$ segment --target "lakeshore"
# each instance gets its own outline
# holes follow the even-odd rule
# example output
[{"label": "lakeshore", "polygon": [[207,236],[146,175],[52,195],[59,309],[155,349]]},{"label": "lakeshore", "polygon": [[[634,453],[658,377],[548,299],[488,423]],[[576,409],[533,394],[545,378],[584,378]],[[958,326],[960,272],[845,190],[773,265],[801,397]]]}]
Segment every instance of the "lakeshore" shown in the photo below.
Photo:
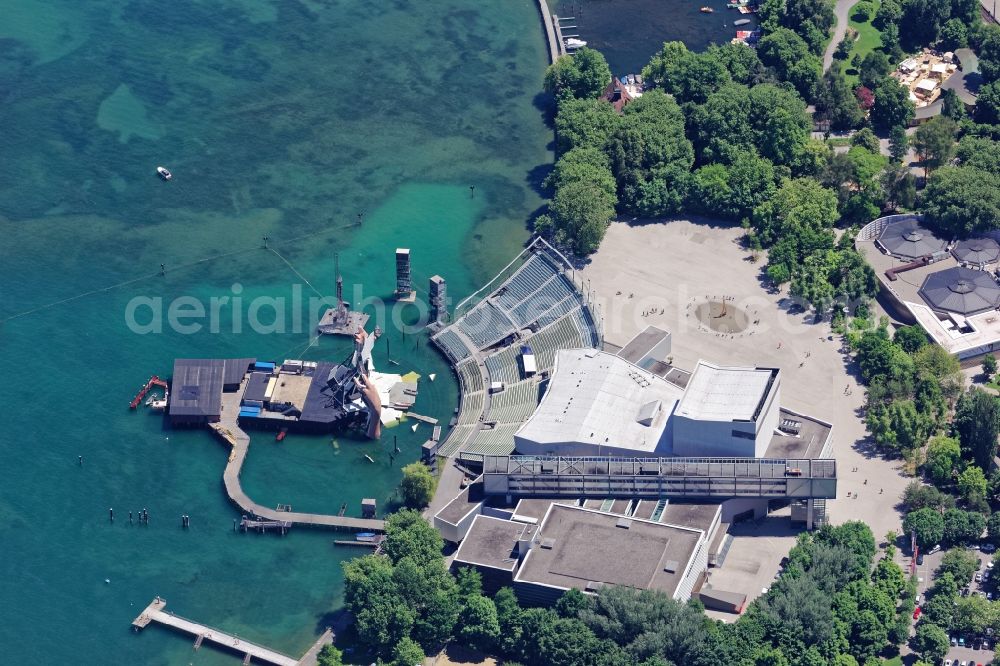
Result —
[{"label": "lakeshore", "polygon": [[[297,277],[281,259],[260,247],[262,238],[325,295],[333,295],[333,253],[339,251],[349,300],[392,294],[394,247],[411,247],[415,285],[440,271],[457,299],[501,267],[528,236],[523,223],[542,202],[535,185],[551,161],[551,133],[533,102],[547,58],[532,1],[474,8],[448,1],[371,14],[356,1],[314,10],[289,3],[250,2],[178,12],[109,3],[3,1],[1,35],[9,40],[18,92],[0,110],[7,127],[0,170],[0,277],[5,285],[0,314],[0,331],[11,372],[0,387],[0,398],[33,416],[0,438],[7,474],[0,490],[4,557],[0,604],[13,609],[0,631],[11,663],[172,664],[192,661],[191,642],[158,628],[133,636],[127,625],[156,594],[186,616],[286,654],[298,655],[314,643],[342,602],[341,561],[358,553],[332,547],[330,531],[294,529],[284,538],[233,532],[234,510],[220,481],[229,453],[207,430],[167,430],[158,416],[126,406],[149,375],[166,376],[175,357],[232,357],[250,349],[266,358],[340,359],[349,342],[324,337],[311,346],[313,330],[295,331],[290,311],[282,319],[285,331],[256,336],[246,325],[247,311],[224,310],[218,332],[135,334],[123,317],[131,299],[192,297],[206,304],[211,296],[282,298],[290,303]],[[290,435],[282,443],[255,437],[239,476],[245,494],[266,508],[287,502],[302,512],[335,513],[345,501],[353,514],[370,494],[389,507],[403,464],[416,460],[432,426],[394,428],[379,444],[346,438]],[[440,355],[417,338],[395,332],[374,350],[377,365],[405,356],[407,369],[438,379],[421,387],[418,412],[446,423],[457,401],[457,387]],[[459,118],[436,107],[441,80],[461,87],[472,101]],[[18,640],[43,622],[60,626],[61,642],[45,646]],[[420,69],[390,67],[402,42],[421,48]],[[203,647],[195,658],[203,666],[238,664],[238,658]],[[344,94],[344,78],[378,82],[360,87],[362,99]],[[128,525],[127,511],[148,508],[150,523]],[[174,173],[170,183],[158,179],[153,168],[162,163]],[[392,434],[403,451],[391,465]],[[84,417],[56,416],[80,408]]]}]

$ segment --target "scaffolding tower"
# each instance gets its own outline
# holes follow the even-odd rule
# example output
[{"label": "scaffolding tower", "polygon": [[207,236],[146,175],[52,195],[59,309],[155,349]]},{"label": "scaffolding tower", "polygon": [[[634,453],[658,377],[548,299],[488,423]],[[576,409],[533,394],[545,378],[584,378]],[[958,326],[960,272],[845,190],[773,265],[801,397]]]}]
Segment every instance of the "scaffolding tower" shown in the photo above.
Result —
[{"label": "scaffolding tower", "polygon": [[396,248],[396,285],[395,296],[397,300],[411,302],[415,300],[415,292],[412,288],[410,261],[410,250],[405,248]]},{"label": "scaffolding tower", "polygon": [[448,315],[447,300],[447,287],[445,279],[438,275],[430,277],[429,284],[430,318],[432,323],[441,324],[445,323]]}]

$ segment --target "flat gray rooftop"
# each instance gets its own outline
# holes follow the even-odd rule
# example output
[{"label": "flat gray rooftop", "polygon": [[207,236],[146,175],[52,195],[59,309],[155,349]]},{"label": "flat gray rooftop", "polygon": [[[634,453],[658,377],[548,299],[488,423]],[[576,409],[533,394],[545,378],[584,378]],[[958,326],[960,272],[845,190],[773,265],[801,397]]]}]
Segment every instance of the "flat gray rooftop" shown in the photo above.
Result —
[{"label": "flat gray rooftop", "polygon": [[648,326],[630,340],[624,347],[617,352],[618,356],[637,366],[641,360],[657,345],[670,336],[667,332],[654,326]]},{"label": "flat gray rooftop", "polygon": [[764,455],[765,458],[812,459],[819,458],[832,429],[831,425],[806,416],[796,414],[781,408],[779,412],[779,425],[787,419],[798,423],[798,436],[788,435],[773,435]]},{"label": "flat gray rooftop", "polygon": [[169,412],[171,416],[217,417],[221,412],[221,401],[225,363],[222,359],[176,359],[174,363],[169,404]]},{"label": "flat gray rooftop", "polygon": [[455,525],[479,504],[484,500],[482,477],[479,477],[477,480],[470,484],[435,515],[436,518],[439,518],[453,525]]},{"label": "flat gray rooftop", "polygon": [[659,521],[662,523],[701,530],[707,533],[719,512],[721,505],[717,503],[683,503],[670,501],[664,509]]},{"label": "flat gray rooftop", "polygon": [[536,531],[536,526],[523,523],[499,519],[483,515],[477,515],[470,529],[454,557],[455,563],[463,563],[509,571],[513,571],[518,561],[514,551],[518,541],[524,539],[530,539]]},{"label": "flat gray rooftop", "polygon": [[516,575],[515,580],[565,588],[594,589],[595,585],[623,585],[638,589],[654,589],[673,595],[702,536],[702,532],[668,526],[575,507],[553,504],[541,526],[535,543]]},{"label": "flat gray rooftop", "polygon": [[684,394],[677,407],[676,414],[697,420],[714,421],[756,421],[760,408],[777,375],[777,369],[749,367],[723,367],[700,360],[687,383]]}]

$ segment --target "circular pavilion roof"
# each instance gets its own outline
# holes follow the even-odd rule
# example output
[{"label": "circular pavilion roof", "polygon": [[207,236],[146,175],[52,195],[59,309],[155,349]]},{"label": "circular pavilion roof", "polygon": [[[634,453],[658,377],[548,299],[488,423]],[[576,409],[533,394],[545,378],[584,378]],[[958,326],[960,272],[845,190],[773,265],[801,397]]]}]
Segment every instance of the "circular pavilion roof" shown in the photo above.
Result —
[{"label": "circular pavilion roof", "polygon": [[974,238],[960,241],[953,247],[952,252],[955,258],[959,261],[979,265],[997,262],[1000,258],[1000,245],[993,238]]},{"label": "circular pavilion roof", "polygon": [[947,249],[947,242],[937,237],[930,231],[920,226],[919,221],[916,217],[908,217],[908,218],[888,224],[879,236],[878,241],[890,254],[899,258],[911,260]]},{"label": "circular pavilion roof", "polygon": [[952,267],[927,276],[919,290],[920,295],[933,309],[953,312],[964,315],[971,315],[997,308],[1000,304],[1000,286],[991,273],[962,267]]}]

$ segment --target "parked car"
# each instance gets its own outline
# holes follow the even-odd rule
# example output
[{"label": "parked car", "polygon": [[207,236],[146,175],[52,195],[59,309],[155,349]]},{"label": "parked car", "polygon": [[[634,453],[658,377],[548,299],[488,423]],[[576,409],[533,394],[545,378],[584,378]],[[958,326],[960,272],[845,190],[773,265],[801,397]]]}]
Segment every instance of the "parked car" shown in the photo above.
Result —
[{"label": "parked car", "polygon": [[938,552],[942,549],[941,548],[940,544],[936,544],[929,550],[929,554],[933,554]]},{"label": "parked car", "polygon": [[958,645],[958,641],[957,637],[953,635],[953,636],[950,637],[950,642],[952,647],[953,646],[954,647]]},{"label": "parked car", "polygon": [[979,583],[982,582],[982,574],[978,572],[977,572],[974,577],[975,582]]},{"label": "parked car", "polygon": [[914,620],[918,620],[922,612],[920,606],[916,606],[912,616]]},{"label": "parked car", "polygon": [[923,553],[919,553],[916,560],[917,564],[918,565],[922,565],[924,561],[924,555]]}]

